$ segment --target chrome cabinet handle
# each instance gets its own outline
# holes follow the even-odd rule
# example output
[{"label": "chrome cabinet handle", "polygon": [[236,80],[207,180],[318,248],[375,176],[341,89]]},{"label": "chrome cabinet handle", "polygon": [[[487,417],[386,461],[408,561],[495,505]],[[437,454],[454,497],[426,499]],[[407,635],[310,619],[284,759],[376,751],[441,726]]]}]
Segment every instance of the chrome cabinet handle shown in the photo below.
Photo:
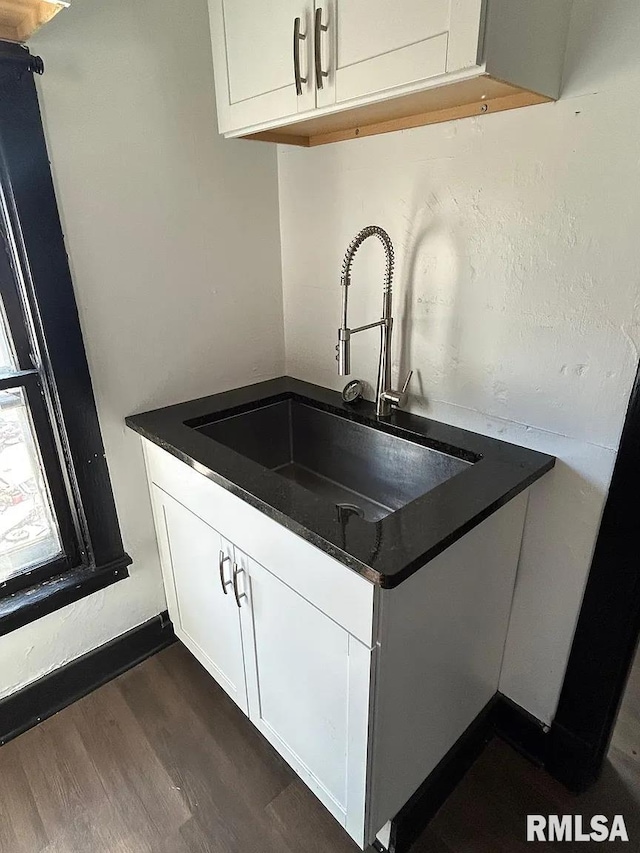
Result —
[{"label": "chrome cabinet handle", "polygon": [[224,564],[226,561],[231,559],[227,554],[226,556],[222,548],[219,552],[219,571],[220,579],[222,590],[225,595],[227,594],[227,587],[232,585],[232,580],[225,581],[224,576]]},{"label": "chrome cabinet handle", "polygon": [[323,71],[322,66],[321,44],[322,32],[328,31],[328,25],[322,25],[322,8],[320,7],[315,10],[315,39],[314,43],[315,53],[315,69],[316,85],[318,90],[323,89],[323,78],[330,76],[328,71]]},{"label": "chrome cabinet handle", "polygon": [[233,575],[233,588],[236,601],[238,608],[242,607],[241,606],[241,599],[247,598],[246,592],[240,593],[238,587],[238,575],[244,572],[244,569],[238,567],[237,563],[234,562]]},{"label": "chrome cabinet handle", "polygon": [[296,17],[294,21],[293,43],[294,76],[295,80],[296,92],[298,96],[302,95],[302,83],[307,83],[307,78],[301,76],[300,63],[300,42],[306,39],[306,34],[301,33],[301,17]]}]

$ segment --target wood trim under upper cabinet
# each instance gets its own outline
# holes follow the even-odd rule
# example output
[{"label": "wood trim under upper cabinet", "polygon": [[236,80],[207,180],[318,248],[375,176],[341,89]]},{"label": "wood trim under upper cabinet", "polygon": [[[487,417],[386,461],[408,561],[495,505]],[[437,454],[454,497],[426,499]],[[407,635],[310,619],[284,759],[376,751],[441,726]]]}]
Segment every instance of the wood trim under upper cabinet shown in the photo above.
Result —
[{"label": "wood trim under upper cabinet", "polygon": [[310,147],[310,138],[307,136],[291,134],[277,130],[261,132],[240,137],[242,139],[251,140],[266,141],[303,147]]},{"label": "wood trim under upper cabinet", "polygon": [[70,5],[64,0],[0,0],[0,39],[20,43],[27,41],[40,27],[49,21],[60,11]]},{"label": "wood trim under upper cabinet", "polygon": [[299,122],[273,130],[248,135],[242,138],[309,147],[444,122],[461,118],[498,112],[553,101],[549,97],[505,83],[488,75],[482,75],[470,80],[463,80],[449,85]]}]

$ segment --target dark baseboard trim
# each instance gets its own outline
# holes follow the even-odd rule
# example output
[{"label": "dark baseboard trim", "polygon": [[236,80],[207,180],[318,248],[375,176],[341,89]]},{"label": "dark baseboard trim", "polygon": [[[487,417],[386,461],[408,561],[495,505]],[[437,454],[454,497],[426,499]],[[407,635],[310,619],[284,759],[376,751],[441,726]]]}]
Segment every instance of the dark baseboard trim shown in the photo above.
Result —
[{"label": "dark baseboard trim", "polygon": [[487,743],[495,736],[501,737],[529,759],[540,765],[545,765],[548,750],[549,730],[544,724],[515,703],[497,692],[489,702],[392,821],[389,853],[405,853],[435,815],[482,752]]},{"label": "dark baseboard trim", "polygon": [[547,771],[573,793],[581,793],[597,780],[602,764],[597,749],[568,730],[559,723],[554,722],[550,730],[548,754],[546,765]]},{"label": "dark baseboard trim", "polygon": [[493,715],[493,722],[495,733],[522,754],[538,765],[545,766],[547,761],[549,734],[549,728],[523,708],[504,695],[498,693]]},{"label": "dark baseboard trim", "polygon": [[152,619],[65,665],[24,688],[0,701],[0,745],[4,744],[142,661],[175,641],[172,624],[166,611]]}]

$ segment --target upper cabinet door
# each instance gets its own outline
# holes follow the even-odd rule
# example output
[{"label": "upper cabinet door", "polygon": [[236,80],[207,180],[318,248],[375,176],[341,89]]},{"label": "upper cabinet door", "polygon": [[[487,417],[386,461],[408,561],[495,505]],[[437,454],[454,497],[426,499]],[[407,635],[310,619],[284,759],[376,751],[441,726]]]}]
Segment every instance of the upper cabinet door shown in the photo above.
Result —
[{"label": "upper cabinet door", "polygon": [[328,14],[335,22],[335,99],[338,103],[379,93],[398,87],[409,87],[446,73],[475,65],[477,60],[482,6],[481,0],[401,0],[392,4],[386,0],[328,0]]},{"label": "upper cabinet door", "polygon": [[313,75],[313,3],[309,0],[277,0],[271,3],[255,0],[209,0],[210,15],[220,130],[224,132],[270,120],[287,117],[315,108],[315,85]]},{"label": "upper cabinet door", "polygon": [[247,713],[247,698],[239,611],[233,592],[233,548],[219,533],[182,505],[153,485],[152,495],[165,584],[170,613],[176,634],[235,702]]}]

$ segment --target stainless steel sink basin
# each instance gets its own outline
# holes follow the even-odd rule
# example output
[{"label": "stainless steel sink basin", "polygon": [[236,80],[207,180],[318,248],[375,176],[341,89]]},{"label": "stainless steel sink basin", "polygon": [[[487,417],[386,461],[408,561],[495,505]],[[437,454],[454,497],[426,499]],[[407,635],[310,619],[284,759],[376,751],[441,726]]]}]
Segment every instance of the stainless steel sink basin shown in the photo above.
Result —
[{"label": "stainless steel sink basin", "polygon": [[360,516],[368,521],[378,521],[466,469],[473,463],[360,422],[352,421],[294,398],[274,402],[195,427],[201,433],[305,488],[339,507],[341,512]]}]

